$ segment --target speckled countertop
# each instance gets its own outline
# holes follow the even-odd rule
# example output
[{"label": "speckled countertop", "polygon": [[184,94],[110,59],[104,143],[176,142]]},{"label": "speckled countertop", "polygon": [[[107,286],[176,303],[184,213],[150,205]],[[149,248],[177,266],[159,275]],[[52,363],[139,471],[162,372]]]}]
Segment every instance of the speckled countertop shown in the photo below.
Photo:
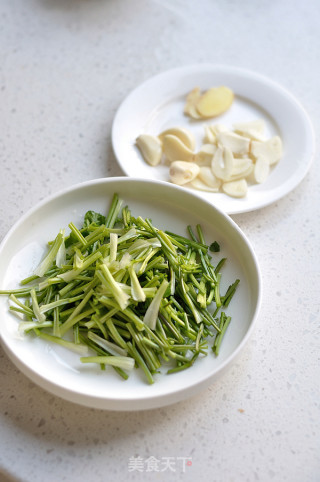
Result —
[{"label": "speckled countertop", "polygon": [[[105,412],[74,405],[45,392],[20,373],[0,348],[0,480],[33,482],[155,480],[212,481],[315,482],[320,480],[319,259],[320,230],[319,189],[320,184],[319,153],[317,148],[314,164],[303,182],[285,198],[259,211],[232,217],[250,239],[260,262],[264,283],[263,303],[256,329],[245,351],[224,377],[192,399],[162,409],[135,413]],[[277,2],[180,0],[0,0],[0,162],[1,176],[0,199],[0,240],[21,215],[46,196],[74,183],[101,177],[122,175],[112,152],[110,134],[113,117],[119,104],[133,88],[156,73],[177,66],[200,62],[227,64],[252,69],[279,82],[296,96],[308,111],[317,135],[320,127],[319,1],[281,0]]]}]

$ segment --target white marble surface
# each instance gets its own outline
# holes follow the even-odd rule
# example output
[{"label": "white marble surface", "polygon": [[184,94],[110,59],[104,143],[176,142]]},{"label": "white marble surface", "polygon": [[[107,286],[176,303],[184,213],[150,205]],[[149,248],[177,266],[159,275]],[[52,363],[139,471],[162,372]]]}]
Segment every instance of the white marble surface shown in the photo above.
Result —
[{"label": "white marble surface", "polygon": [[[245,352],[225,376],[205,391],[190,400],[162,409],[137,413],[105,412],[72,405],[39,389],[15,368],[1,349],[0,364],[0,479],[32,482],[154,480],[212,481],[315,482],[320,480],[319,341],[319,209],[320,161],[318,148],[311,170],[301,184],[289,195],[265,209],[233,217],[250,239],[260,260],[264,283],[264,298],[257,328]],[[173,67],[198,62],[222,63],[252,69],[272,78],[290,90],[308,110],[317,135],[320,127],[319,0],[240,1],[177,0],[0,0],[0,161],[1,177],[0,200],[0,240],[20,216],[44,197],[74,183],[100,177],[122,175],[111,150],[110,133],[113,117],[119,104],[130,91],[148,77]],[[144,464],[141,470],[130,470],[130,459],[140,456]],[[160,460],[162,471],[153,470],[145,461],[152,456]],[[192,465],[184,467],[180,458],[192,457]],[[164,465],[167,457],[172,457],[172,471]]]}]

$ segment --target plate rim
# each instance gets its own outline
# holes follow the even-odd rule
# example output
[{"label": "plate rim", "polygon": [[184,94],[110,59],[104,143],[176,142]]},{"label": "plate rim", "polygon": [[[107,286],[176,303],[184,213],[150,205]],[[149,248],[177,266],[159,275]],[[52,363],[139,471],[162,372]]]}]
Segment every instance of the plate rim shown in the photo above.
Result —
[{"label": "plate rim", "polygon": [[[0,338],[1,344],[11,361],[17,366],[19,370],[40,387],[57,396],[71,402],[93,408],[108,410],[127,411],[146,410],[172,404],[190,397],[199,392],[219,377],[232,365],[247,343],[256,325],[262,302],[262,291],[263,291],[261,270],[253,247],[245,234],[230,216],[215,206],[211,205],[212,209],[228,223],[234,229],[244,242],[253,262],[253,267],[257,282],[257,296],[253,316],[243,337],[231,354],[211,373],[206,375],[200,380],[172,392],[147,396],[130,398],[106,398],[71,390],[52,381],[47,379],[24,363],[13,351],[11,346],[6,343],[0,326]],[[46,205],[53,202],[60,197],[96,184],[129,183],[157,184],[162,186],[164,190],[180,191],[185,195],[197,198],[203,203],[208,203],[194,193],[188,192],[179,186],[171,185],[165,181],[149,180],[142,178],[131,178],[123,176],[94,179],[69,186],[44,198],[32,207],[17,220],[0,243],[0,255],[18,228],[31,216]]]}]

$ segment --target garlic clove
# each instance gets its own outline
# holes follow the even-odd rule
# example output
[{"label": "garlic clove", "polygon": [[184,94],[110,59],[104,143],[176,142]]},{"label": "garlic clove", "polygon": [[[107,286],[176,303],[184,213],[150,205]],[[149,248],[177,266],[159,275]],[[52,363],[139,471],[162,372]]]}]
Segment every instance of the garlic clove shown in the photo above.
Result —
[{"label": "garlic clove", "polygon": [[199,172],[197,179],[198,179],[209,187],[217,191],[217,193],[220,188],[221,184],[221,180],[216,177],[213,173],[211,168],[206,166],[201,166]]},{"label": "garlic clove", "polygon": [[177,160],[188,161],[192,161],[194,157],[194,152],[187,147],[178,137],[170,134],[163,136],[163,142],[162,147],[165,155],[170,162]]},{"label": "garlic clove", "polygon": [[234,158],[234,162],[232,172],[232,176],[235,176],[246,177],[246,173],[247,171],[252,169],[253,165],[253,161],[249,158],[245,157],[246,158]]},{"label": "garlic clove", "polygon": [[219,188],[210,187],[209,185],[205,183],[198,177],[197,177],[187,184],[184,185],[184,187],[189,187],[198,190],[203,191],[216,193],[219,192]]},{"label": "garlic clove", "polygon": [[250,140],[233,132],[229,131],[220,132],[217,136],[218,144],[231,150],[233,154],[241,155],[248,154],[250,146]]},{"label": "garlic clove", "polygon": [[268,161],[270,165],[277,163],[280,159],[282,155],[282,142],[279,136],[275,136],[263,142],[257,141],[252,141],[251,146],[251,153],[256,159],[260,158],[264,158]]},{"label": "garlic clove", "polygon": [[216,135],[212,129],[207,125],[204,126],[205,131],[204,138],[203,140],[204,144],[215,144],[216,142]]},{"label": "garlic clove", "polygon": [[254,166],[254,170],[253,172],[254,178],[257,183],[261,183],[265,181],[269,175],[270,171],[270,166],[269,161],[264,158],[258,158]]},{"label": "garlic clove", "polygon": [[223,192],[228,195],[233,197],[240,198],[246,196],[248,187],[247,182],[245,179],[241,179],[239,180],[223,183],[222,188]]},{"label": "garlic clove", "polygon": [[198,112],[202,117],[206,118],[215,117],[223,113],[230,108],[233,101],[234,97],[233,91],[227,87],[223,86],[215,87],[208,90],[200,97],[196,103],[196,108]]},{"label": "garlic clove", "polygon": [[200,165],[205,165],[210,166],[213,158],[213,156],[217,148],[215,145],[211,144],[203,144],[198,152],[195,154],[194,161]]},{"label": "garlic clove", "polygon": [[161,132],[159,136],[160,140],[165,136],[168,135],[173,135],[179,138],[189,149],[194,150],[195,148],[195,136],[190,131],[185,128],[181,127],[173,127],[171,128],[164,130],[166,131]]},{"label": "garlic clove", "polygon": [[235,181],[244,178],[248,181],[249,181],[251,177],[254,170],[254,164],[252,163],[246,170],[238,174],[234,174],[230,176],[230,181]]},{"label": "garlic clove", "polygon": [[161,140],[157,137],[152,135],[146,134],[141,134],[136,140],[136,144],[140,151],[145,161],[152,166],[156,166],[160,163],[162,155],[162,144]]},{"label": "garlic clove", "polygon": [[258,120],[236,123],[233,125],[235,132],[241,135],[249,138],[253,140],[265,141],[266,139],[264,134],[265,130],[265,123],[263,119],[258,119]]},{"label": "garlic clove", "polygon": [[217,137],[218,134],[222,132],[227,132],[229,131],[228,127],[223,124],[219,123],[211,125],[209,127],[213,134]]},{"label": "garlic clove", "polygon": [[224,181],[228,181],[231,178],[234,161],[233,155],[230,149],[218,147],[215,153],[211,164],[211,168],[214,175],[218,178]]},{"label": "garlic clove", "polygon": [[171,163],[169,171],[170,180],[174,183],[179,185],[183,185],[195,179],[199,172],[199,166],[196,164],[191,162],[185,161],[176,160]]}]

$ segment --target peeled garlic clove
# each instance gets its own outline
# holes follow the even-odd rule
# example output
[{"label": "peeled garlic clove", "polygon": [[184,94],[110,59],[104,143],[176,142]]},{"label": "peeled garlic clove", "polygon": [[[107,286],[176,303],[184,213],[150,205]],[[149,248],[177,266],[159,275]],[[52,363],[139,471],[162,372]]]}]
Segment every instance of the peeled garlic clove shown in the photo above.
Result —
[{"label": "peeled garlic clove", "polygon": [[218,123],[216,124],[210,125],[209,128],[215,136],[216,138],[218,134],[222,132],[227,132],[229,131],[228,127],[223,124]]},{"label": "peeled garlic clove", "polygon": [[195,87],[187,96],[185,105],[184,109],[184,113],[187,115],[191,116],[193,118],[198,119],[201,117],[197,111],[196,110],[195,106],[198,100],[200,99],[201,95],[200,89],[199,87]]},{"label": "peeled garlic clove", "polygon": [[219,192],[219,188],[214,188],[209,186],[197,177],[187,184],[184,185],[184,187],[188,187],[196,189],[202,191],[211,192],[215,192],[213,193]]},{"label": "peeled garlic clove", "polygon": [[203,144],[201,147],[200,151],[195,154],[194,161],[200,165],[206,165],[210,166],[213,158],[214,153],[215,153],[217,148],[215,145],[211,144]]},{"label": "peeled garlic clove", "polygon": [[244,178],[248,181],[249,181],[252,175],[254,168],[254,164],[253,164],[245,171],[243,171],[243,172],[236,175],[231,175],[230,180],[231,181],[235,181]]},{"label": "peeled garlic clove", "polygon": [[254,166],[254,170],[253,172],[254,178],[257,183],[261,183],[265,181],[267,178],[270,172],[270,165],[268,161],[266,159],[262,158],[258,158]]},{"label": "peeled garlic clove", "polygon": [[160,163],[162,154],[162,143],[158,137],[146,134],[141,134],[136,140],[136,144],[140,151],[145,161],[152,166],[156,166]]},{"label": "peeled garlic clove", "polygon": [[191,161],[194,157],[194,153],[176,136],[169,134],[163,137],[163,143],[162,147],[165,155],[170,162],[177,160],[187,161]]},{"label": "peeled garlic clove", "polygon": [[244,178],[248,181],[249,181],[254,169],[254,165],[253,163],[249,166],[248,166],[247,170],[244,171],[238,174],[232,175],[231,174],[230,181],[235,181]]},{"label": "peeled garlic clove", "polygon": [[241,179],[235,181],[227,182],[222,185],[222,189],[224,193],[230,196],[238,198],[244,197],[247,193],[248,185],[247,186],[247,181],[245,179]]},{"label": "peeled garlic clove", "polygon": [[229,148],[233,154],[242,155],[249,153],[250,143],[249,139],[239,135],[230,131],[225,132],[220,132],[217,137],[218,143],[224,147]]},{"label": "peeled garlic clove", "polygon": [[167,135],[173,135],[179,138],[189,149],[194,150],[195,146],[195,138],[193,134],[188,130],[182,127],[172,127],[162,132],[159,136],[160,139]]},{"label": "peeled garlic clove", "polygon": [[204,138],[203,140],[205,144],[215,144],[216,140],[216,135],[208,125],[206,125],[204,126],[205,132]]},{"label": "peeled garlic clove", "polygon": [[197,178],[209,187],[217,191],[218,191],[221,185],[221,180],[216,177],[213,173],[211,168],[210,167],[202,166],[204,167],[200,167],[199,173]]},{"label": "peeled garlic clove", "polygon": [[253,164],[252,160],[247,157],[238,157],[233,160],[233,164],[232,173],[233,176],[237,176],[243,172],[247,171],[249,167],[251,167]]},{"label": "peeled garlic clove", "polygon": [[255,120],[253,121],[236,123],[233,125],[235,132],[240,134],[253,140],[265,141],[266,139],[264,134],[265,130],[265,123],[263,119],[258,119],[260,120]]},{"label": "peeled garlic clove", "polygon": [[253,161],[249,158],[234,158],[234,163],[231,176],[230,177],[229,181],[234,181],[239,180],[243,178],[248,180],[248,177],[252,175],[254,169],[254,165]]},{"label": "peeled garlic clove", "polygon": [[199,171],[199,167],[197,164],[190,162],[177,160],[172,162],[170,166],[169,173],[171,182],[179,185],[183,185],[193,180],[198,175]]},{"label": "peeled garlic clove", "polygon": [[233,91],[227,87],[223,86],[215,87],[208,90],[200,97],[196,104],[196,108],[199,114],[203,117],[208,118],[217,116],[223,113],[230,108],[233,101],[234,97]]},{"label": "peeled garlic clove", "polygon": [[270,165],[277,163],[280,159],[282,155],[282,142],[279,136],[275,136],[263,142],[257,141],[252,141],[251,146],[251,153],[256,159],[260,158],[264,158],[268,161]]},{"label": "peeled garlic clove", "polygon": [[214,155],[211,166],[213,174],[218,178],[228,182],[232,174],[233,165],[234,161],[233,155],[230,149],[218,147]]}]

